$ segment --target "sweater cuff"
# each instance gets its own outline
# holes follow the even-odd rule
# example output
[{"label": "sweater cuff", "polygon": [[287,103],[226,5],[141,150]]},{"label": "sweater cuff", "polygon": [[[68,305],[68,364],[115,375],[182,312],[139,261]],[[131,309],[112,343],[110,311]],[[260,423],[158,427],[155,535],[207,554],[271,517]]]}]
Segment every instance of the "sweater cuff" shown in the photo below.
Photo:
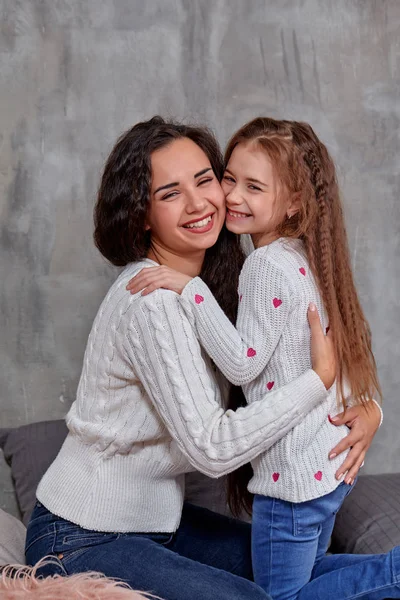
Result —
[{"label": "sweater cuff", "polygon": [[383,420],[383,412],[382,408],[378,402],[374,399],[372,397],[372,402],[374,402],[379,409],[379,410],[381,414],[380,422],[379,424],[379,428],[381,427]]},{"label": "sweater cuff", "polygon": [[198,292],[205,293],[210,293],[208,286],[204,282],[198,275],[189,281],[183,289],[181,293],[181,298],[187,301],[188,300],[192,299],[193,295],[194,295]]},{"label": "sweater cuff", "polygon": [[298,407],[303,409],[305,415],[327,397],[328,393],[322,381],[315,371],[311,369],[309,369],[296,380],[298,392]]}]

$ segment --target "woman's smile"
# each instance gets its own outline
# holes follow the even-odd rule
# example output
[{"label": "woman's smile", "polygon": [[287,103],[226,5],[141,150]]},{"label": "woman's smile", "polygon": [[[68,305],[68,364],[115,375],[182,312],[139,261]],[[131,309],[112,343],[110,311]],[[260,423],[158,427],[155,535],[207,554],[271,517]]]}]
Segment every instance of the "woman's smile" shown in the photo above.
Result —
[{"label": "woman's smile", "polygon": [[209,232],[213,227],[214,223],[214,213],[210,213],[201,218],[189,221],[183,224],[182,227],[192,233],[198,234],[205,233]]}]

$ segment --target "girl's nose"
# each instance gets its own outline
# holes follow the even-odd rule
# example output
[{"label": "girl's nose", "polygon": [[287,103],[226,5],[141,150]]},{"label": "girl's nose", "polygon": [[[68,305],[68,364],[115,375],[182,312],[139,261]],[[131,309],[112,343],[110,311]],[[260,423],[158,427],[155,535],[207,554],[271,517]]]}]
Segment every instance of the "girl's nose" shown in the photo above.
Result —
[{"label": "girl's nose", "polygon": [[236,205],[236,206],[242,203],[242,199],[236,185],[234,188],[230,190],[226,197],[226,202],[228,206],[231,205]]}]

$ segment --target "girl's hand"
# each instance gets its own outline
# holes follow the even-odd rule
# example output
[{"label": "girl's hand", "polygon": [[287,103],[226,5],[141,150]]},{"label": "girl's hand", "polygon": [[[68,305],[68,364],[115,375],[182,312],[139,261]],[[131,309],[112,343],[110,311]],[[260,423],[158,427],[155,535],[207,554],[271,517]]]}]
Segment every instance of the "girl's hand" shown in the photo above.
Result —
[{"label": "girl's hand", "polygon": [[130,291],[131,294],[135,294],[140,291],[143,290],[141,295],[145,296],[157,289],[162,288],[170,290],[180,294],[192,277],[185,275],[166,266],[143,268],[137,275],[130,280],[126,287],[126,289]]},{"label": "girl's hand", "polygon": [[351,429],[350,433],[330,452],[329,458],[333,458],[349,448],[351,449],[345,461],[335,474],[338,480],[345,474],[344,481],[348,484],[352,484],[358,472],[364,461],[366,453],[370,446],[374,436],[379,426],[381,418],[381,413],[375,402],[370,401],[367,408],[363,405],[354,406],[335,416],[330,418],[331,423],[336,426],[345,424]]},{"label": "girl's hand", "polygon": [[311,357],[313,369],[321,379],[327,390],[332,386],[336,378],[336,364],[333,344],[332,339],[332,333],[330,330],[327,335],[324,334],[315,304],[310,304],[308,312],[308,318],[311,331]]}]

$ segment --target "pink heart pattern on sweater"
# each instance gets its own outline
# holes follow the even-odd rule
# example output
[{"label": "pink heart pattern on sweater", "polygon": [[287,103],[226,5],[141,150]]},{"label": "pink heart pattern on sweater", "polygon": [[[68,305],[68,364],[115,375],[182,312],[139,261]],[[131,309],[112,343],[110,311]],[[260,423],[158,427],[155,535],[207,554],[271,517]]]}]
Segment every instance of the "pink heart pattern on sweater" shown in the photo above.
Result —
[{"label": "pink heart pattern on sweater", "polygon": [[274,381],[270,381],[269,383],[268,381],[266,388],[267,386],[268,391],[269,391],[273,388],[274,384]]},{"label": "pink heart pattern on sweater", "polygon": [[196,304],[199,304],[203,302],[204,301],[204,297],[198,294],[195,295],[195,300]]},{"label": "pink heart pattern on sweater", "polygon": [[306,271],[304,267],[301,267],[299,270],[300,273],[304,276],[306,276]]},{"label": "pink heart pattern on sweater", "polygon": [[280,476],[280,473],[274,472],[272,475],[273,481],[276,482],[277,482]]},{"label": "pink heart pattern on sweater", "polygon": [[277,308],[282,304],[282,300],[278,299],[279,298],[274,298],[273,300],[273,304],[275,308]]},{"label": "pink heart pattern on sweater", "polygon": [[253,357],[256,355],[256,351],[253,348],[249,348],[247,351],[247,357]]},{"label": "pink heart pattern on sweater", "polygon": [[321,471],[317,471],[314,475],[315,479],[319,481],[321,481],[323,476],[323,473]]}]

